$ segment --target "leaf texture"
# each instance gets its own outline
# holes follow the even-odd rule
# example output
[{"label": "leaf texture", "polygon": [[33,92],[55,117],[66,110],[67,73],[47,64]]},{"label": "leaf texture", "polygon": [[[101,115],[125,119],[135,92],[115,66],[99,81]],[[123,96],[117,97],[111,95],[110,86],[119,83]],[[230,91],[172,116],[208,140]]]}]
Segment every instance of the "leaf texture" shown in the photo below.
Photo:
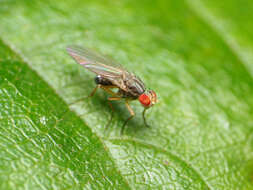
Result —
[{"label": "leaf texture", "polygon": [[[0,11],[0,38],[5,42],[0,45],[0,128],[1,132],[0,145],[1,169],[0,176],[2,189],[113,189],[241,189],[246,190],[253,189],[253,142],[252,137],[253,127],[253,86],[251,58],[253,45],[252,38],[252,24],[247,24],[252,13],[252,1],[244,0],[245,6],[237,6],[236,0],[220,2],[216,1],[153,1],[149,0],[139,1],[82,1],[78,0],[53,2],[48,0],[42,1],[16,1],[6,0],[1,2]],[[123,102],[113,102],[115,113],[110,128],[104,129],[110,117],[111,111],[106,101],[107,95],[100,91],[92,98],[71,104],[76,100],[89,94],[95,86],[93,80],[94,76],[72,60],[65,51],[66,47],[73,44],[87,47],[109,55],[126,67],[133,71],[145,81],[146,85],[157,92],[159,103],[148,111],[147,119],[152,128],[145,128],[141,116],[141,106],[136,102],[131,104],[137,115],[128,125],[124,135],[120,136],[120,129],[129,114],[124,106]],[[243,11],[243,17],[235,11],[235,7]]]}]

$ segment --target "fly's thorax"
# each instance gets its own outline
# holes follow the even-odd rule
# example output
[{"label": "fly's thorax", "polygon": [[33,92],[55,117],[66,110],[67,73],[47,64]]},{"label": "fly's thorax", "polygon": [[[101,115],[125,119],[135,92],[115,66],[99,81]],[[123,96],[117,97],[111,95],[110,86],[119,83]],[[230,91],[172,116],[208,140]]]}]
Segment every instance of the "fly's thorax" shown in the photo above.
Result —
[{"label": "fly's thorax", "polygon": [[157,102],[157,98],[156,93],[152,90],[148,90],[150,91],[147,91],[140,95],[138,99],[139,99],[139,101],[142,105],[143,107],[148,108],[152,106]]},{"label": "fly's thorax", "polygon": [[131,93],[128,92],[121,89],[119,89],[118,94],[120,97],[129,99],[134,100],[138,99],[139,96],[135,96]]},{"label": "fly's thorax", "polygon": [[136,97],[138,97],[145,92],[145,86],[144,84],[139,78],[132,74],[132,75],[127,76],[124,80],[125,84],[125,85],[127,88],[127,92],[133,96]]}]

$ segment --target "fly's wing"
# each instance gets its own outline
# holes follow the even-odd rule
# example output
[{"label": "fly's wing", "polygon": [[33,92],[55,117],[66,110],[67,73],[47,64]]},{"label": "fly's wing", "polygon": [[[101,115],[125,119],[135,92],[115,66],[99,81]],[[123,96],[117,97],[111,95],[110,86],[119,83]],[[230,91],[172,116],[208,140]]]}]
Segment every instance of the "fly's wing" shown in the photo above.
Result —
[{"label": "fly's wing", "polygon": [[113,61],[88,49],[79,47],[77,46],[72,46],[67,48],[68,53],[73,57],[75,61],[84,67],[93,72],[105,78],[110,79],[116,79],[122,78],[123,74],[123,73],[127,73],[127,72],[120,64]]},{"label": "fly's wing", "polygon": [[145,90],[145,86],[143,82],[125,69],[118,63],[109,59],[90,50],[76,46],[72,46],[67,48],[68,53],[73,57],[75,61],[84,67],[93,72],[109,80],[115,85],[125,91],[131,93],[132,91],[134,95],[135,93],[140,92],[146,91]]}]

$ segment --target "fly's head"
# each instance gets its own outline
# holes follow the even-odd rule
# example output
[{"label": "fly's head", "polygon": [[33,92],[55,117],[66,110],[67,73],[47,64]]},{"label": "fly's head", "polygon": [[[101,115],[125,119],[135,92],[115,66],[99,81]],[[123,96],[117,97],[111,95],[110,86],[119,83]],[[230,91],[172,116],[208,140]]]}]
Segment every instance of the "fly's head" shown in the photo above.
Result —
[{"label": "fly's head", "polygon": [[147,90],[149,91],[146,91],[142,94],[138,97],[140,98],[138,98],[140,103],[141,103],[144,108],[149,108],[153,106],[155,103],[156,105],[157,99],[156,93],[152,90]]}]

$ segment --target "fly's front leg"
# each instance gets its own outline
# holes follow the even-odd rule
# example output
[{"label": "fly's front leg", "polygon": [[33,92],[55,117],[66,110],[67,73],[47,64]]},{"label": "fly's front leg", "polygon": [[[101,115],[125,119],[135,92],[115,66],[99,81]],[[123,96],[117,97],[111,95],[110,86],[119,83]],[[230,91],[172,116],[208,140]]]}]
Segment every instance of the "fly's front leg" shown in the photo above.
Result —
[{"label": "fly's front leg", "polygon": [[110,101],[114,101],[121,100],[121,97],[109,97],[108,99],[108,103],[112,111],[110,120],[109,121],[106,126],[107,129],[108,127],[111,123],[113,117],[114,109]]},{"label": "fly's front leg", "polygon": [[121,136],[123,134],[126,124],[133,118],[135,114],[133,110],[130,106],[128,101],[126,100],[125,104],[128,110],[131,115],[131,116],[127,119],[122,127],[121,132]]},{"label": "fly's front leg", "polygon": [[101,87],[101,86],[99,83],[92,91],[88,96],[81,98],[69,104],[72,105],[83,100],[87,98],[89,98],[93,96],[94,96],[94,95],[99,87],[100,89]]},{"label": "fly's front leg", "polygon": [[147,127],[151,127],[147,124],[146,120],[145,115],[145,113],[148,108],[144,108],[143,112],[142,113],[143,118],[145,126]]}]

